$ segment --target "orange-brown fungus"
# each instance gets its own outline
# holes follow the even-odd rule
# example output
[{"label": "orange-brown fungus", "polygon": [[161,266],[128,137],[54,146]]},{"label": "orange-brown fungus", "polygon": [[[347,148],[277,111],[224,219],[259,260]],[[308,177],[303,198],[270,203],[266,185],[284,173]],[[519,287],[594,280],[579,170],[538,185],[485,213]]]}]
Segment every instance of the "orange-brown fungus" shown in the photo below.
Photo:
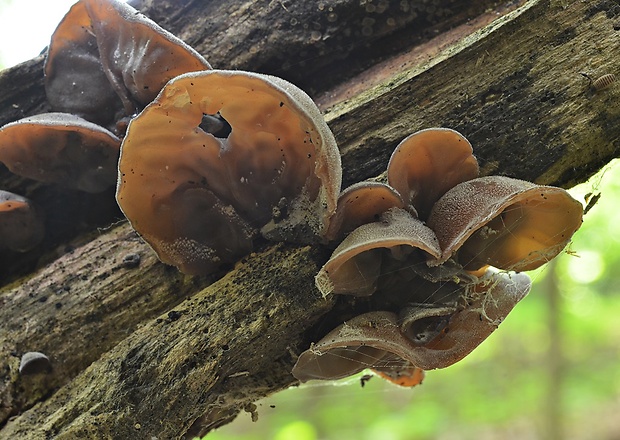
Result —
[{"label": "orange-brown fungus", "polygon": [[98,122],[108,122],[122,103],[125,113],[130,115],[154,99],[163,86],[172,78],[183,73],[211,69],[204,58],[178,38],[166,31],[125,3],[117,0],[82,0],[75,4],[61,22],[52,37],[45,66],[46,84],[46,93],[53,108],[60,111],[73,113]]},{"label": "orange-brown fungus", "polygon": [[[321,269],[316,277],[316,285],[324,296],[332,293],[365,296],[370,295],[376,291],[379,277],[382,271],[383,260],[387,259],[389,254],[390,258],[403,259],[420,250],[423,256],[429,255],[436,259],[441,253],[437,240],[433,232],[420,221],[402,209],[392,208],[382,215],[381,221],[362,225],[349,234],[334,251],[330,259]],[[419,261],[423,261],[426,257],[421,257]]]},{"label": "orange-brown fungus", "polygon": [[33,248],[40,243],[44,236],[44,222],[42,213],[27,199],[21,196],[5,191],[0,191],[0,249],[7,249],[19,252],[25,252]]},{"label": "orange-brown fungus", "polygon": [[489,176],[462,183],[446,193],[435,205],[427,223],[435,231],[443,252],[441,258],[430,264],[440,264],[452,256],[468,270],[475,271],[487,265],[508,270],[522,271],[535,269],[556,256],[567,245],[575,231],[582,225],[583,206],[561,188],[536,185],[532,183],[501,176]]},{"label": "orange-brown fungus", "polygon": [[427,327],[434,325],[435,337],[420,344],[416,339],[416,361],[415,365],[425,370],[444,368],[457,362],[470,353],[496,329],[518,302],[526,296],[532,284],[529,276],[523,273],[504,273],[489,270],[479,283],[468,288],[469,292],[459,310],[453,313],[446,309],[437,309],[434,317],[428,314],[408,320],[406,316],[414,316],[420,312],[416,307],[403,309],[400,320],[402,332],[411,338],[412,328],[421,328],[419,321],[427,320],[423,324]]},{"label": "orange-brown fungus", "polygon": [[[278,78],[238,71],[219,71],[213,70],[182,75],[169,82],[154,102],[130,123],[121,151],[117,201],[134,228],[149,242],[164,262],[176,265],[185,273],[204,273],[224,262],[233,262],[239,256],[248,252],[252,235],[258,230],[268,239],[307,242],[316,241],[325,234],[328,221],[335,211],[341,176],[340,157],[333,136],[312,100],[296,87]],[[232,132],[225,138],[217,137],[199,127],[205,115],[219,115],[229,123]],[[217,212],[216,221],[209,214]]]},{"label": "orange-brown fungus", "polygon": [[22,119],[4,126],[0,130],[0,162],[4,163],[14,174],[44,182],[57,183],[64,186],[94,193],[102,191],[114,185],[117,178],[117,163],[119,154],[120,140],[110,132],[99,126],[73,115],[62,113],[47,113]]},{"label": "orange-brown fungus", "polygon": [[399,377],[409,377],[408,386],[416,385],[414,378],[422,379],[422,372],[416,367],[415,346],[400,333],[396,322],[397,318],[394,313],[381,311],[359,315],[334,329],[318,342],[300,355],[292,371],[293,375],[302,382],[310,380],[334,380],[355,374],[369,367],[387,376],[395,383]]},{"label": "orange-brown fungus", "polygon": [[389,184],[399,192],[405,202],[416,210],[420,219],[426,220],[435,202],[447,191],[455,185],[478,176],[478,164],[473,152],[471,144],[460,134],[453,130],[445,128],[431,128],[419,131],[407,137],[397,146],[390,159],[387,172]]},{"label": "orange-brown fungus", "polygon": [[343,191],[339,196],[337,206],[336,212],[329,225],[328,238],[334,240],[341,238],[363,224],[378,221],[382,213],[391,208],[405,208],[404,203],[400,196],[394,189],[387,185],[379,182],[366,181],[354,184]]}]

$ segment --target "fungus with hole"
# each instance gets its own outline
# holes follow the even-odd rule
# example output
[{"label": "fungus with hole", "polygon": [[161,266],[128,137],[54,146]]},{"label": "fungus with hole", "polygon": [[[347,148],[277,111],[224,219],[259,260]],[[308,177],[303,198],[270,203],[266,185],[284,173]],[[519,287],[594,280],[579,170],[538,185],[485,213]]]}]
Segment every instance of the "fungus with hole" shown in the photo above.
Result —
[{"label": "fungus with hole", "polygon": [[357,228],[346,237],[335,250],[329,260],[320,270],[316,277],[316,285],[324,296],[333,293],[360,296],[369,296],[377,290],[377,283],[382,271],[383,260],[403,260],[410,258],[410,254],[418,254],[418,260],[423,262],[428,258],[438,258],[442,253],[434,233],[419,220],[402,209],[392,208],[382,215],[380,221],[365,224]]},{"label": "fungus with hole", "polygon": [[442,251],[442,256],[429,264],[441,264],[453,256],[466,270],[477,271],[488,265],[503,269],[516,271],[533,270],[555,257],[568,243],[575,232],[582,225],[583,206],[562,188],[541,186],[528,182],[501,176],[489,176],[461,183],[446,193],[434,206],[428,221],[428,226],[436,232]]},{"label": "fungus with hole", "polygon": [[[312,347],[301,354],[292,370],[292,374],[303,383],[309,380],[334,380],[352,375],[369,368],[381,373],[382,376],[396,383],[400,380],[410,386],[420,383],[424,374],[417,366],[414,352],[416,348],[399,330],[396,314],[384,311],[377,311],[356,316],[333,330]],[[414,378],[418,378],[419,382],[415,382]]]},{"label": "fungus with hole", "polygon": [[155,98],[163,86],[172,78],[183,73],[211,69],[210,65],[203,57],[177,37],[166,31],[124,2],[117,0],[81,0],[74,5],[63,19],[52,36],[45,64],[45,84],[47,97],[53,109],[78,115],[99,123],[109,123],[121,107],[126,115],[131,115]]},{"label": "fungus with hole", "polygon": [[471,145],[464,136],[453,130],[446,128],[429,128],[414,133],[406,138],[397,146],[388,163],[387,174],[389,184],[399,192],[404,201],[414,209],[420,219],[426,220],[435,202],[448,190],[459,183],[478,177],[478,164]]},{"label": "fungus with hole", "polygon": [[24,197],[5,191],[0,191],[0,249],[7,249],[18,252],[25,252],[32,249],[42,241],[45,228],[43,214],[32,202]]},{"label": "fungus with hole", "polygon": [[419,305],[405,306],[399,314],[399,324],[404,335],[416,345],[416,361],[415,365],[425,370],[444,368],[457,362],[470,353],[492,333],[520,300],[526,296],[531,286],[531,281],[528,275],[523,273],[507,273],[489,269],[477,284],[468,286],[467,291],[459,308],[455,311],[450,307],[439,307],[435,309],[429,306],[421,307]]},{"label": "fungus with hole", "polygon": [[[330,219],[335,210],[341,179],[340,156],[332,134],[312,100],[298,88],[279,78],[249,72],[213,70],[182,75],[169,82],[154,101],[131,122],[121,148],[117,201],[134,228],[154,248],[161,260],[191,274],[207,273],[223,263],[231,263],[251,249],[252,238],[259,232],[267,239],[309,243],[322,241]],[[232,128],[226,138],[219,138],[201,129],[202,115],[220,115]]]},{"label": "fungus with hole", "polygon": [[70,114],[62,113],[47,113],[25,118],[3,126],[0,130],[0,162],[4,163],[14,174],[44,182],[57,183],[63,186],[93,193],[101,192],[115,184],[117,179],[117,164],[119,155],[120,141],[116,136],[102,127]]}]

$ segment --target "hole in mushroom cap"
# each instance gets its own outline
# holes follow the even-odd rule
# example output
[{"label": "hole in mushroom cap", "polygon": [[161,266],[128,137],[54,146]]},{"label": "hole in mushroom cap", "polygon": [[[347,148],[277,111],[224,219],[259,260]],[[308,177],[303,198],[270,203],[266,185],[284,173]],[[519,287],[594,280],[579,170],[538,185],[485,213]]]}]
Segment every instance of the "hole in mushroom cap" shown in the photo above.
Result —
[{"label": "hole in mushroom cap", "polygon": [[152,101],[167,81],[182,73],[210,69],[210,65],[197,52],[182,41],[139,13],[124,2],[115,0],[81,0],[73,6],[61,22],[52,36],[45,67],[47,96],[54,109],[77,114],[102,123],[109,122],[121,102],[127,114],[132,114],[137,109]]},{"label": "hole in mushroom cap", "polygon": [[399,318],[402,332],[417,346],[426,345],[445,331],[448,325],[450,318],[457,310],[456,301],[452,305],[420,304],[410,304],[400,311]]},{"label": "hole in mushroom cap", "polygon": [[209,133],[218,138],[226,138],[231,134],[232,129],[229,123],[218,113],[214,114],[215,115],[204,114],[201,122],[199,126],[201,129],[207,133]]},{"label": "hole in mushroom cap", "polygon": [[[417,254],[423,252],[436,258],[441,254],[437,240],[433,232],[420,221],[402,209],[392,208],[383,214],[380,222],[367,223],[359,227],[349,234],[334,251],[330,259],[321,269],[316,278],[317,286],[324,296],[333,293],[338,293],[365,296],[372,294],[377,288],[377,280],[381,272],[382,261],[391,259],[402,260],[409,258],[410,254]],[[424,261],[425,256],[418,256],[419,261]]]},{"label": "hole in mushroom cap", "polygon": [[[172,264],[182,252],[176,249],[175,256],[166,256],[162,243],[170,243],[188,238],[187,233],[177,226],[174,209],[155,211],[154,199],[161,206],[176,206],[174,199],[190,188],[200,188],[206,198],[217,200],[222,216],[228,213],[236,218],[245,239],[254,234],[249,229],[260,230],[268,239],[304,242],[318,241],[325,232],[328,221],[335,209],[341,175],[339,154],[333,136],[310,98],[294,86],[277,78],[245,72],[212,70],[181,75],[168,83],[156,100],[131,122],[122,146],[119,168],[121,174],[117,191],[117,202],[136,230],[155,247],[161,259]],[[206,115],[219,115],[231,126],[228,138],[219,138],[200,127]],[[186,208],[195,213],[196,228],[210,229],[210,220],[197,209]],[[208,244],[214,253],[226,252],[227,242],[222,242],[223,250]],[[193,238],[193,244],[199,246],[202,239]],[[195,193],[191,200],[197,201],[199,193]]]},{"label": "hole in mushroom cap", "polygon": [[37,208],[27,199],[21,196],[5,191],[0,191],[0,249],[7,249],[19,252],[25,252],[33,248],[43,240],[45,227],[42,211]]},{"label": "hole in mushroom cap", "polygon": [[[470,353],[496,329],[518,302],[526,296],[531,286],[531,279],[525,273],[506,273],[489,269],[479,284],[470,286],[467,294],[460,303],[457,311],[448,315],[449,309],[437,308],[436,312],[438,320],[434,322],[430,321],[431,326],[436,323],[435,330],[439,330],[433,338],[433,332],[429,333],[430,341],[418,346],[416,352],[416,365],[425,370],[447,367],[460,360]],[[410,329],[404,329],[409,333],[416,330],[417,324],[416,316],[420,316],[420,309],[416,307],[409,307],[402,310],[400,316],[400,321],[404,326],[408,320],[412,321]],[[444,316],[449,316],[449,321],[442,330]]]},{"label": "hole in mushroom cap", "polygon": [[440,264],[456,253],[457,260],[468,270],[475,271],[487,265],[509,270],[521,271],[535,269],[556,256],[566,245],[582,223],[583,209],[582,205],[561,188],[539,186],[532,183],[501,176],[490,176],[462,183],[446,193],[434,206],[428,224],[436,233],[443,250],[442,258],[428,264]]},{"label": "hole in mushroom cap", "polygon": [[459,133],[453,130],[445,128],[432,128],[419,131],[406,138],[397,146],[390,159],[387,172],[389,184],[399,192],[406,203],[413,206],[421,219],[426,220],[435,202],[447,191],[454,186],[464,181],[478,177],[478,164],[473,152],[471,144]]},{"label": "hole in mushroom cap", "polygon": [[388,312],[370,312],[353,318],[330,332],[317,343],[300,355],[292,371],[293,375],[302,382],[315,379],[328,380],[343,378],[369,368],[388,374],[393,373],[394,377],[399,372],[409,370],[416,365],[413,353],[414,346],[400,333],[396,324],[396,314]]},{"label": "hole in mushroom cap", "polygon": [[120,144],[120,140],[110,132],[99,126],[76,116],[64,113],[47,113],[25,118],[3,126],[0,130],[0,159],[13,173],[29,178],[45,182],[56,183],[68,187],[94,193],[101,192],[115,184],[117,177],[117,166]]}]

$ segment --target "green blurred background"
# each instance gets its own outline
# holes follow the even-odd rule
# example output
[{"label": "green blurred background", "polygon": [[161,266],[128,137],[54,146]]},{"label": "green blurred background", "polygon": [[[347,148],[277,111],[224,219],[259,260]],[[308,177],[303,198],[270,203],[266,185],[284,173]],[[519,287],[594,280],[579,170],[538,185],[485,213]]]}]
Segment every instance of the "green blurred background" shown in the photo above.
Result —
[{"label": "green blurred background", "polygon": [[232,423],[208,435],[208,440],[253,439],[298,440],[341,439],[377,440],[426,439],[607,439],[620,439],[620,235],[620,217],[616,214],[620,205],[620,166],[613,163],[587,183],[570,190],[580,200],[588,193],[602,193],[599,202],[586,214],[583,227],[576,234],[570,247],[552,263],[530,274],[534,280],[532,291],[485,342],[464,360],[446,369],[427,372],[423,385],[410,389],[399,388],[375,376],[362,387],[358,376],[334,383],[315,382],[286,390],[258,402],[258,420],[252,423],[250,414],[243,413]]}]

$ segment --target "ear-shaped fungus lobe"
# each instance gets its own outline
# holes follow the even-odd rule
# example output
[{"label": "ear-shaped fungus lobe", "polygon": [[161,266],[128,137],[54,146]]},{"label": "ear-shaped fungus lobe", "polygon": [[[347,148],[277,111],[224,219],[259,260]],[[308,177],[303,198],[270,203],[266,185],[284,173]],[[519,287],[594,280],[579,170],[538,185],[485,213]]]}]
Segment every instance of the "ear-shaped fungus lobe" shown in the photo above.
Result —
[{"label": "ear-shaped fungus lobe", "polygon": [[459,133],[453,130],[445,128],[432,128],[419,131],[407,137],[397,146],[390,159],[387,172],[389,184],[399,192],[406,203],[414,207],[418,213],[419,218],[426,220],[435,202],[448,190],[459,183],[478,177],[478,164],[473,152],[471,144]]},{"label": "ear-shaped fungus lobe", "polygon": [[60,23],[52,36],[45,63],[45,85],[47,98],[54,110],[78,115],[92,121],[107,123],[121,105],[121,101],[111,85],[103,69],[100,58],[97,42],[84,1],[79,1],[73,5]]},{"label": "ear-shaped fungus lobe", "polygon": [[184,73],[211,69],[210,65],[203,57],[177,37],[168,32],[124,2],[116,0],[83,0],[91,18],[104,70],[122,100],[128,91],[129,96],[140,104],[145,105],[152,101],[169,80]]},{"label": "ear-shaped fungus lobe", "polygon": [[382,260],[387,257],[386,253],[404,257],[419,250],[436,258],[440,255],[441,251],[434,233],[419,220],[402,209],[392,208],[382,215],[380,222],[375,222],[362,225],[349,234],[334,251],[330,259],[321,269],[315,279],[317,286],[324,296],[332,293],[349,294],[359,296],[371,295],[377,288],[377,282],[381,272]]},{"label": "ear-shaped fungus lobe", "polygon": [[356,228],[364,224],[378,221],[382,213],[392,208],[404,208],[405,204],[399,194],[394,189],[387,185],[379,182],[366,181],[353,184],[342,192],[338,199],[336,211],[331,220],[327,236],[331,240],[336,240],[351,232]]},{"label": "ear-shaped fungus lobe", "polygon": [[74,5],[59,25],[52,37],[45,68],[47,96],[54,109],[78,114],[90,119],[100,121],[102,114],[109,115],[119,106],[121,100],[127,114],[131,114],[154,99],[165,84],[173,77],[189,72],[210,69],[208,62],[199,54],[181,40],[163,29],[124,2],[116,0],[82,0]]},{"label": "ear-shaped fungus lobe", "polygon": [[400,332],[396,323],[396,314],[389,312],[370,312],[356,317],[341,325],[329,333],[316,344],[301,354],[292,370],[292,374],[302,382],[315,379],[322,380],[333,380],[343,378],[357,373],[367,368],[371,368],[395,379],[402,375],[414,376],[422,373],[414,371],[415,365],[413,351],[415,347]]},{"label": "ear-shaped fungus lobe", "polygon": [[101,192],[115,184],[117,178],[117,166],[120,144],[120,140],[110,132],[99,126],[73,115],[62,113],[46,113],[22,119],[6,125],[0,129],[0,160],[15,174],[45,182],[54,183],[92,193]]},{"label": "ear-shaped fungus lobe", "polygon": [[43,216],[40,210],[35,207],[28,199],[6,191],[0,191],[0,249],[7,249],[19,252],[25,252],[31,249],[41,242],[44,236],[44,225]]},{"label": "ear-shaped fungus lobe", "polygon": [[[169,82],[156,100],[131,122],[122,146],[117,201],[134,228],[151,244],[164,262],[179,266],[190,273],[202,272],[196,256],[180,250],[178,243],[191,241],[193,247],[206,247],[219,262],[230,262],[249,251],[252,230],[261,229],[266,238],[306,242],[312,242],[325,233],[328,221],[335,209],[341,179],[340,158],[333,136],[309,97],[292,85],[276,78],[246,72],[213,70],[182,75]],[[219,113],[230,125],[232,130],[226,139],[217,138],[199,127],[204,116]],[[231,241],[215,225],[225,225],[226,216],[231,224],[224,229],[234,237]],[[191,207],[185,202],[198,200],[201,194],[206,198],[201,207]],[[214,264],[211,258],[201,258],[207,271]],[[219,211],[220,220],[212,221],[209,212]],[[215,240],[223,242],[225,250],[215,246]],[[178,212],[185,213],[183,222],[178,219]],[[191,232],[183,224],[192,222]],[[191,189],[193,196],[182,196]],[[193,261],[191,270],[187,267],[188,261]]]},{"label": "ear-shaped fungus lobe", "polygon": [[442,258],[429,264],[440,264],[456,253],[456,258],[466,269],[474,271],[488,265],[503,269],[519,271],[535,269],[556,256],[567,244],[576,230],[582,225],[583,206],[561,188],[536,185],[532,183],[501,176],[491,176],[472,180],[458,185],[443,196],[434,206],[428,224],[436,233],[443,251]]},{"label": "ear-shaped fungus lobe", "polygon": [[425,370],[444,368],[462,359],[472,351],[494,331],[518,302],[526,296],[530,289],[531,281],[525,273],[509,273],[489,271],[481,282],[472,289],[465,307],[454,313],[450,313],[448,309],[438,309],[434,320],[425,315],[417,316],[419,309],[415,307],[402,309],[400,316],[401,329],[409,338],[426,324],[434,328],[436,336],[430,340],[412,340],[418,344],[416,351],[416,365]]}]

